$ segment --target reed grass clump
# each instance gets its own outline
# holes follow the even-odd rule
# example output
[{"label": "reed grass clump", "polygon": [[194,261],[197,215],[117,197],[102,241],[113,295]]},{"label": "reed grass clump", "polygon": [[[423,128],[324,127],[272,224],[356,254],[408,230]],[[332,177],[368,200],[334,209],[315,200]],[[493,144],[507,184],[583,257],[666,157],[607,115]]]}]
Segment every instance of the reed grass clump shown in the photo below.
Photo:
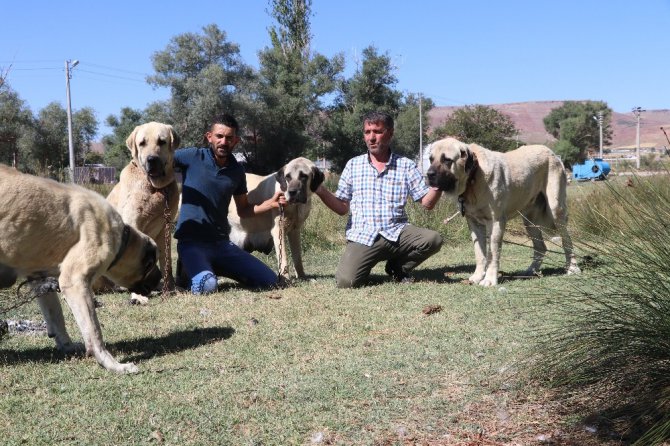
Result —
[{"label": "reed grass clump", "polygon": [[535,349],[538,361],[533,369],[541,377],[573,397],[577,395],[586,406],[600,415],[600,420],[608,420],[609,427],[636,444],[657,444],[670,438],[670,177],[663,175],[651,178],[632,177],[628,181],[598,185],[589,193],[575,195],[571,206],[571,218],[577,230],[575,239],[582,251],[591,253],[585,258],[597,259],[597,266],[586,270],[581,280],[574,281],[557,296],[554,289],[546,303],[551,307],[543,328],[539,329]]}]

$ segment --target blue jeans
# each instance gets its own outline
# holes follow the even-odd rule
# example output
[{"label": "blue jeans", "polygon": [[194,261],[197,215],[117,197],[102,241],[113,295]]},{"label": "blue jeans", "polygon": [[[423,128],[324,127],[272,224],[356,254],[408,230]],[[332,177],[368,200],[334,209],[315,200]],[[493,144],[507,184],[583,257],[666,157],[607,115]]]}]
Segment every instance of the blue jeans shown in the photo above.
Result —
[{"label": "blue jeans", "polygon": [[217,290],[217,276],[224,276],[237,281],[250,288],[269,288],[278,285],[278,275],[261,261],[257,258],[243,250],[227,240],[208,242],[189,241],[177,240],[177,250],[182,266],[191,283],[191,291],[195,294],[211,293]]}]

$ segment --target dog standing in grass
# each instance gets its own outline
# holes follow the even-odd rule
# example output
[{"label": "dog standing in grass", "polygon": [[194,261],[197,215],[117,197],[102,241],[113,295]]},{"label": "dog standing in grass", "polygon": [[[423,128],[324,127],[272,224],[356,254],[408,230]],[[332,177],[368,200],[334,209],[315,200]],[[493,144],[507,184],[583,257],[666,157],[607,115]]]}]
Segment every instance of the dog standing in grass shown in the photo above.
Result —
[{"label": "dog standing in grass", "polygon": [[228,220],[231,227],[230,240],[236,245],[249,252],[258,251],[269,254],[274,246],[278,261],[280,276],[285,280],[289,280],[288,262],[286,248],[286,239],[289,242],[293,263],[297,277],[302,279],[306,278],[302,261],[301,232],[311,209],[311,196],[324,180],[324,175],[310,160],[301,157],[292,160],[275,173],[264,177],[246,173],[249,203],[259,204],[270,198],[278,191],[283,191],[286,198],[286,204],[283,208],[283,215],[278,209],[248,218],[239,218],[235,204],[231,202],[228,213]]},{"label": "dog standing in grass", "polygon": [[566,270],[568,274],[580,273],[573,251],[572,242],[567,230],[567,220],[568,216],[566,200],[567,179],[562,163],[548,147],[541,145],[524,146],[506,153],[495,152],[474,144],[466,144],[453,138],[445,138],[431,144],[430,166],[427,172],[429,186],[437,187],[457,200],[470,229],[476,257],[476,270],[469,280],[473,283],[485,286],[497,285],[501,249],[505,227],[508,220],[521,213],[526,231],[533,243],[534,253],[532,262],[525,274],[531,276],[538,272],[547,249],[543,237],[543,231],[559,232],[566,259]]},{"label": "dog standing in grass", "polygon": [[[170,225],[174,222],[178,211],[179,191],[173,168],[173,156],[180,143],[180,138],[170,125],[155,122],[151,122],[136,127],[126,140],[126,144],[131,153],[132,159],[121,172],[119,181],[106,198],[119,212],[126,223],[133,226],[153,239],[157,245],[160,268],[162,272],[169,271],[164,287],[172,291],[175,286],[171,268],[171,233],[166,234],[166,210]],[[146,297],[133,294],[130,302],[144,304],[148,302]]]},{"label": "dog standing in grass", "polygon": [[[123,221],[118,212],[99,194],[76,185],[58,183],[54,181],[21,173],[7,166],[0,165],[0,279],[2,287],[11,286],[20,276],[35,280],[30,282],[33,287],[46,277],[58,277],[58,284],[81,332],[87,354],[92,354],[105,369],[121,373],[137,372],[137,367],[133,363],[120,364],[104,346],[101,328],[96,313],[92,284],[98,277],[104,277],[136,293],[148,295],[158,284],[162,275],[156,265],[156,245],[149,237]],[[48,289],[38,293],[37,301],[45,319],[48,336],[54,338],[57,348],[65,352],[77,350],[67,332],[60,302],[56,290]]]}]

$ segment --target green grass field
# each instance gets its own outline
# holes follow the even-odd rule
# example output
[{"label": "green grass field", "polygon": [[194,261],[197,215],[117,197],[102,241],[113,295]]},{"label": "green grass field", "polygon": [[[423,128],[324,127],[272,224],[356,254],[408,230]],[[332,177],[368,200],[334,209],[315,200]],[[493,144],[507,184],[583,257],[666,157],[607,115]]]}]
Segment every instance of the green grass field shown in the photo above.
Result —
[{"label": "green grass field", "polygon": [[[305,266],[310,279],[275,292],[251,292],[225,280],[219,293],[202,297],[185,294],[152,298],[148,306],[131,306],[125,293],[98,296],[102,306],[97,311],[107,346],[118,359],[137,363],[140,374],[121,376],[105,371],[91,358],[61,356],[47,335],[6,334],[0,341],[0,436],[4,445],[76,444],[81,445],[283,445],[287,444],[454,445],[619,444],[616,440],[591,433],[580,407],[568,407],[549,389],[528,376],[529,352],[546,320],[546,299],[559,299],[587,277],[598,274],[598,264],[583,264],[583,276],[563,276],[563,254],[551,252],[544,264],[543,278],[515,279],[531,262],[530,242],[520,235],[521,222],[511,223],[503,249],[502,280],[498,287],[484,288],[463,283],[474,269],[474,257],[463,218],[444,225],[440,221],[454,209],[446,203],[433,215],[412,209],[412,220],[439,229],[446,238],[441,251],[416,269],[414,284],[389,283],[380,264],[374,269],[371,286],[353,290],[335,289],[333,275],[343,248],[345,219],[333,216],[317,200],[305,234]],[[4,315],[6,319],[42,320],[34,301]],[[67,328],[74,339],[81,337],[66,307]],[[259,256],[274,267],[274,257]],[[426,315],[428,305],[441,310]],[[7,304],[8,289],[0,302]]]}]

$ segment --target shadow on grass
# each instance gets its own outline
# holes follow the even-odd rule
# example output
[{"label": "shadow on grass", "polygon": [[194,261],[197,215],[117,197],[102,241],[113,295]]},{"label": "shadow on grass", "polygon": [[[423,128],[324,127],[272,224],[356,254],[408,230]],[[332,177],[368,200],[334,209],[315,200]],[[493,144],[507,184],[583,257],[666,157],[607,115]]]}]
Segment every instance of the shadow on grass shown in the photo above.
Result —
[{"label": "shadow on grass", "polygon": [[[124,358],[117,358],[123,362],[144,360],[193,348],[230,338],[236,331],[230,327],[208,327],[189,330],[176,331],[161,337],[146,337],[128,341],[122,341],[111,343],[106,343],[107,348],[116,356],[126,355]],[[0,349],[0,364],[9,364],[35,362],[44,363],[56,363],[62,361],[70,356],[62,353],[54,348],[45,347],[18,351],[14,350]]]}]

